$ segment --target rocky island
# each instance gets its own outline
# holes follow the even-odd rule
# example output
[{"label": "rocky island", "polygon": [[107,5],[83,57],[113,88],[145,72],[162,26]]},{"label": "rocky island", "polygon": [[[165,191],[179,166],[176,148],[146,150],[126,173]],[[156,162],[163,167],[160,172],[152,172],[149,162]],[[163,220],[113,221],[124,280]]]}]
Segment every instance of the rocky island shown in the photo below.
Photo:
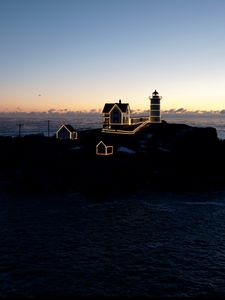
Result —
[{"label": "rocky island", "polygon": [[198,191],[212,189],[225,189],[225,141],[218,139],[216,129],[211,127],[202,128],[181,124],[171,124],[161,120],[160,102],[162,98],[156,90],[149,96],[150,103],[149,116],[135,118],[131,116],[130,103],[124,103],[120,100],[116,103],[106,103],[102,112],[103,121],[102,128],[86,130],[77,132],[70,124],[63,124],[53,137],[47,137],[40,135],[29,135],[22,137],[0,137],[0,190],[28,193],[76,191],[90,195],[104,198],[113,194],[130,193],[137,189],[176,191]]},{"label": "rocky island", "polygon": [[[39,135],[29,135],[22,137],[0,137],[0,182],[2,191],[8,191],[25,193],[77,191],[93,196],[105,196],[121,193],[129,193],[137,189],[179,191],[199,191],[211,189],[221,189],[225,187],[225,141],[218,139],[216,129],[210,127],[206,128],[194,127],[182,124],[172,124],[164,122],[156,124],[148,124],[134,135],[121,135],[106,133],[98,129],[80,131],[78,140],[59,140],[54,137],[46,137]],[[113,155],[96,155],[96,145],[102,140],[106,145],[113,145]]]}]

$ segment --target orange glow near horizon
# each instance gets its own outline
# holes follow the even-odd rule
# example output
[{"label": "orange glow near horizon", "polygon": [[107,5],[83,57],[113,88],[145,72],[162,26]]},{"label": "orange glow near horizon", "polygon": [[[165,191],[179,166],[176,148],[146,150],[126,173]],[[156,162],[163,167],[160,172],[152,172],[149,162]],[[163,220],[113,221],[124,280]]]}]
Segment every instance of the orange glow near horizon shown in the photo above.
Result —
[{"label": "orange glow near horizon", "polygon": [[221,86],[222,82],[220,82],[219,87],[211,90],[212,83],[207,93],[203,85],[198,87],[192,85],[192,89],[186,89],[186,93],[183,92],[183,88],[162,87],[158,84],[156,84],[150,88],[145,85],[142,90],[141,88],[127,89],[127,87],[118,86],[118,89],[107,89],[107,87],[102,88],[98,86],[89,91],[80,89],[81,90],[73,91],[71,87],[67,93],[63,91],[61,87],[52,92],[53,88],[48,90],[32,92],[31,88],[26,90],[22,89],[19,90],[15,93],[3,89],[0,96],[0,112],[13,112],[17,111],[30,112],[42,112],[51,110],[62,111],[88,111],[92,110],[101,111],[106,102],[112,103],[117,102],[121,99],[125,103],[129,103],[131,110],[139,110],[141,111],[149,109],[149,100],[148,98],[155,89],[156,88],[162,98],[161,103],[161,110],[178,109],[183,108],[189,111],[202,110],[208,111],[225,109],[225,91],[224,94]]},{"label": "orange glow near horizon", "polygon": [[224,15],[225,1],[184,1],[145,1],[55,1],[53,6],[51,1],[1,1],[0,22],[1,26],[0,85],[0,111],[22,111],[26,112],[55,110],[86,111],[102,109],[106,102],[116,102],[120,99],[129,103],[132,110],[149,110],[148,98],[156,88],[162,98],[161,105],[162,110],[177,109],[183,108],[190,111],[201,110],[213,111],[225,109],[225,61],[224,57],[225,41],[221,38],[224,34],[225,20]]}]

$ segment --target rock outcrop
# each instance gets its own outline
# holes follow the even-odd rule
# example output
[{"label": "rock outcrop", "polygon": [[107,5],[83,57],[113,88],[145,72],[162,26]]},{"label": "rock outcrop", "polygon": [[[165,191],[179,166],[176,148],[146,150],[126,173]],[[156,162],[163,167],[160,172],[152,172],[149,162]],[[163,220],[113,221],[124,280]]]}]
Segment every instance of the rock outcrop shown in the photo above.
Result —
[{"label": "rock outcrop", "polygon": [[[87,194],[105,197],[114,193],[129,193],[136,189],[143,188],[157,190],[190,191],[225,188],[225,141],[218,140],[216,130],[210,127],[206,128],[194,127],[182,124],[169,124],[164,122],[160,124],[150,124],[134,135],[122,135],[102,133],[100,129],[81,131],[78,135],[78,140],[60,142],[53,137],[49,138],[41,136],[27,136],[19,138],[0,137],[0,189],[7,189],[11,191],[36,192],[56,192],[72,190],[76,190]],[[96,156],[95,149],[96,145],[101,139],[107,144],[114,146],[114,154],[110,156]]]}]

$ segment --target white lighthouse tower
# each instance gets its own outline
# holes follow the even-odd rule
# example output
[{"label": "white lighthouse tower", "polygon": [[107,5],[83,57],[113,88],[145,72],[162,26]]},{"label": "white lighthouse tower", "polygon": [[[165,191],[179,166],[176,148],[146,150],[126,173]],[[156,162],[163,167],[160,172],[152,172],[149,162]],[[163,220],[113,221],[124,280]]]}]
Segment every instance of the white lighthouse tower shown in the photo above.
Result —
[{"label": "white lighthouse tower", "polygon": [[160,106],[160,102],[162,98],[156,90],[152,93],[152,97],[149,97],[150,101],[150,122],[153,123],[161,123],[161,117]]}]

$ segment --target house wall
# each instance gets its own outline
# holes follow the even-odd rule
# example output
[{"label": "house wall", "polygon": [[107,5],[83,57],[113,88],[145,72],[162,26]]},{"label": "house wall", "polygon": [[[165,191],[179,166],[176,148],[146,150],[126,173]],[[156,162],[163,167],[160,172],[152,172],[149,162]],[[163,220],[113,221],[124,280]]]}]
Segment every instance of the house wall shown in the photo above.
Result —
[{"label": "house wall", "polygon": [[76,138],[77,140],[77,132],[72,132],[70,135],[71,139],[75,140]]},{"label": "house wall", "polygon": [[126,114],[124,114],[123,117],[123,124],[129,124],[129,119],[130,119],[128,115]]},{"label": "house wall", "polygon": [[68,132],[68,130],[64,127],[62,127],[58,133],[57,136],[57,138],[62,139],[70,139],[70,132]]},{"label": "house wall", "polygon": [[119,123],[117,124],[122,124],[122,114],[118,107],[116,105],[110,113],[110,123],[116,124]]},{"label": "house wall", "polygon": [[113,146],[108,146],[107,149],[107,155],[109,155],[113,154]]},{"label": "house wall", "polygon": [[109,122],[110,120],[109,113],[104,113],[103,116],[103,127],[109,127]]},{"label": "house wall", "polygon": [[97,146],[96,150],[96,154],[106,154],[106,148],[103,144],[99,144],[101,145]]}]

